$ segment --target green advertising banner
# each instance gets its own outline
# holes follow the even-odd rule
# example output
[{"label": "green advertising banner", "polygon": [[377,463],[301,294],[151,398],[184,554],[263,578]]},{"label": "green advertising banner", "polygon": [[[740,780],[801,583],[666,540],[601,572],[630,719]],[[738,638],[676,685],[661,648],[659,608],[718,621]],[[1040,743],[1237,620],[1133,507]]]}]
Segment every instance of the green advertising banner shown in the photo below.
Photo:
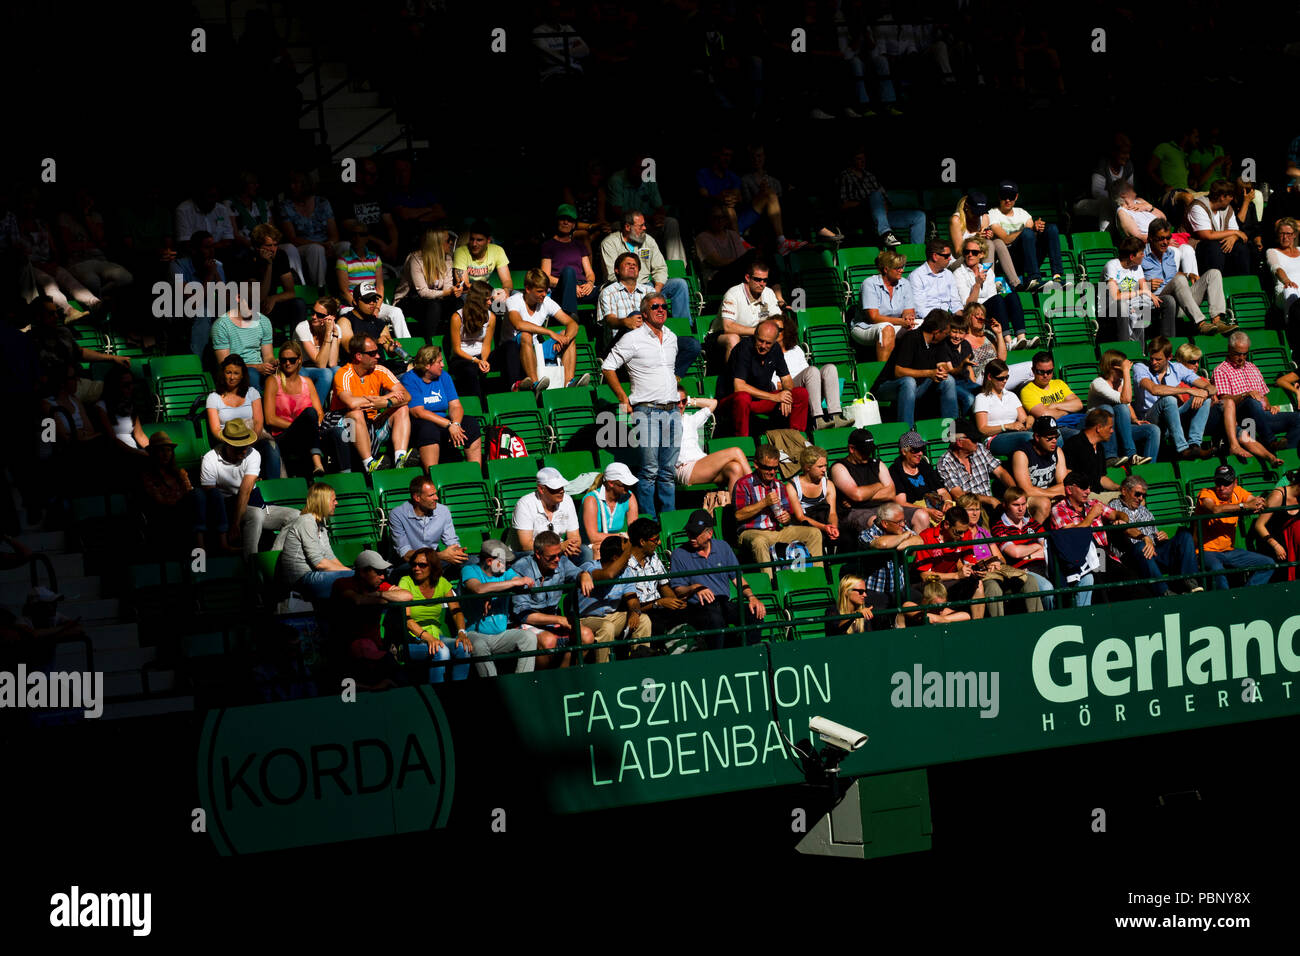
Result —
[{"label": "green advertising banner", "polygon": [[1294,585],[1278,585],[912,629],[820,639],[540,673],[530,681],[503,681],[501,691],[524,748],[548,755],[545,789],[554,811],[574,812],[801,781],[803,776],[781,739],[807,740],[809,717],[822,716],[869,735],[869,743],[841,763],[842,775],[872,774],[967,759],[1300,713],[1300,602]]},{"label": "green advertising banner", "polygon": [[868,743],[841,763],[842,776],[884,773],[982,757],[1300,714],[1300,589],[1291,583],[979,621],[625,661],[362,695],[353,704],[336,697],[226,709],[207,715],[198,761],[199,786],[213,839],[222,853],[243,853],[459,825],[458,813],[478,826],[492,807],[526,804],[544,812],[573,813],[803,782],[804,773],[787,740],[808,748],[810,717],[823,717],[869,735]]}]

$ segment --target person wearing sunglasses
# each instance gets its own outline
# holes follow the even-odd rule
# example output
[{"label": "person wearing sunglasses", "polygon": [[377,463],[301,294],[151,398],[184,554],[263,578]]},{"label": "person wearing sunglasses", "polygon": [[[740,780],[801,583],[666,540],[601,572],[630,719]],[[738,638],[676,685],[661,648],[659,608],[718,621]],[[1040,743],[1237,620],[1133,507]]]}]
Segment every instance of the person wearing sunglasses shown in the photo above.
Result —
[{"label": "person wearing sunglasses", "polygon": [[[1138,475],[1130,475],[1120,484],[1120,506],[1128,518],[1128,522],[1142,527],[1126,529],[1127,549],[1124,555],[1124,562],[1139,579],[1158,578],[1165,574],[1190,574],[1197,570],[1195,541],[1187,528],[1179,527],[1172,538],[1163,530],[1156,527],[1156,519],[1147,506],[1148,487],[1146,481]],[[1197,578],[1185,578],[1175,584],[1177,588],[1193,592],[1203,591],[1203,587]],[[1147,585],[1158,597],[1171,592],[1171,584],[1159,579]]]},{"label": "person wearing sunglasses", "polygon": [[319,299],[311,306],[307,318],[294,328],[294,338],[303,348],[304,358],[302,374],[311,379],[322,402],[328,398],[336,372],[346,357],[346,345],[355,333],[350,318],[339,315],[340,305],[337,299],[327,296]]},{"label": "person wearing sunglasses", "polygon": [[[406,606],[406,621],[408,632],[413,640],[408,646],[408,659],[412,661],[426,660],[430,662],[428,683],[441,683],[447,680],[462,680],[467,679],[470,667],[468,659],[475,651],[468,634],[464,617],[457,602]],[[409,573],[400,579],[398,587],[409,592],[414,600],[455,597],[456,593],[450,581],[444,576],[442,564],[433,548],[423,547],[413,552]],[[465,663],[443,666],[436,663],[454,658]],[[452,633],[457,634],[454,642],[448,637]]]},{"label": "person wearing sunglasses", "polygon": [[1215,590],[1229,590],[1229,584],[1224,571],[1245,570],[1249,572],[1245,582],[1249,587],[1267,583],[1273,575],[1272,558],[1252,551],[1234,547],[1238,518],[1245,515],[1258,515],[1265,506],[1265,500],[1238,485],[1235,468],[1224,464],[1214,472],[1213,487],[1200,489],[1195,502],[1196,514],[1213,514],[1215,518],[1202,523],[1201,552],[1205,569],[1212,572]]},{"label": "person wearing sunglasses", "polygon": [[347,345],[352,361],[341,368],[336,375],[331,400],[331,411],[326,423],[334,436],[336,460],[344,472],[351,471],[353,446],[361,459],[363,469],[372,473],[380,468],[383,459],[374,457],[373,451],[391,436],[394,448],[393,468],[402,468],[408,455],[411,428],[408,406],[411,396],[389,369],[379,363],[380,349],[374,338],[356,334]]},{"label": "person wearing sunglasses", "polygon": [[1021,401],[1029,416],[1035,419],[1047,417],[1053,419],[1063,442],[1078,431],[1084,417],[1083,402],[1063,380],[1054,377],[1056,368],[1050,352],[1040,351],[1032,359],[1032,380],[1024,385],[1020,393]]},{"label": "person wearing sunglasses", "polygon": [[935,237],[926,243],[926,260],[909,276],[914,304],[918,315],[928,315],[934,310],[944,310],[953,314],[960,314],[965,305],[959,293],[955,275],[949,268],[952,258],[952,246],[947,240]]},{"label": "person wearing sunglasses", "polygon": [[[877,606],[884,607],[890,603],[884,595],[874,594],[868,590],[862,578],[850,575],[842,578],[839,583],[837,599],[827,608],[827,616],[842,616],[837,620],[827,620],[825,628],[827,636],[863,633],[868,630],[878,629],[873,624],[873,608]],[[856,613],[856,617],[841,617]]]},{"label": "person wearing sunglasses", "polygon": [[[1035,218],[1015,204],[1019,197],[1019,187],[1013,180],[999,182],[997,207],[989,211],[989,225],[995,238],[1002,240],[1007,246],[1014,262],[1026,285],[1021,291],[1032,292],[1038,289],[1058,289],[1062,288],[1063,272],[1059,231],[1057,226],[1046,222],[1041,217]],[[1047,283],[1042,283],[1040,277],[1041,248],[1045,245],[1052,270],[1052,279]]]},{"label": "person wearing sunglasses", "polygon": [[752,337],[760,323],[781,314],[783,305],[778,294],[772,287],[769,265],[759,259],[754,259],[741,282],[727,291],[719,308],[719,313],[712,326],[718,345],[723,349],[725,361],[730,359],[732,351],[743,337]]},{"label": "person wearing sunglasses", "polygon": [[[1254,422],[1253,437],[1267,449],[1296,448],[1300,438],[1300,413],[1282,411],[1268,401],[1268,388],[1258,367],[1249,360],[1251,341],[1246,332],[1238,331],[1229,335],[1227,357],[1213,370],[1212,381],[1223,403],[1224,425],[1230,447],[1238,428],[1249,437],[1252,430],[1242,424],[1249,420]],[[1237,448],[1231,448],[1232,454],[1240,454]],[[1286,437],[1277,437],[1281,431]]]},{"label": "person wearing sunglasses", "polygon": [[809,524],[799,524],[794,521],[788,487],[782,478],[779,468],[779,452],[775,445],[758,445],[754,458],[754,471],[736,483],[734,500],[736,525],[740,529],[739,542],[742,548],[752,548],[757,562],[764,563],[772,560],[773,547],[779,543],[801,542],[815,558],[823,554],[822,531]]},{"label": "person wearing sunglasses", "polygon": [[325,473],[320,440],[320,425],[324,418],[322,403],[312,380],[303,374],[303,348],[290,340],[280,347],[278,372],[265,380],[265,394],[263,405],[267,430],[279,446],[284,457],[294,464],[310,459],[310,474],[314,477]]}]

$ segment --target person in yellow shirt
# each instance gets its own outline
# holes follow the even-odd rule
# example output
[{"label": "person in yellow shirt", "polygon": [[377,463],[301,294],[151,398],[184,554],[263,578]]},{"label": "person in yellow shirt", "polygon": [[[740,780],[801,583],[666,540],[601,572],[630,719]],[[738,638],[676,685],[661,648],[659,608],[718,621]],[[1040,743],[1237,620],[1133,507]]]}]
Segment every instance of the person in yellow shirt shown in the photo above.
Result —
[{"label": "person in yellow shirt", "polygon": [[[1236,472],[1230,465],[1222,465],[1214,472],[1214,487],[1200,490],[1196,505],[1198,514],[1214,514],[1215,518],[1202,522],[1201,535],[1202,541],[1201,552],[1206,570],[1220,572],[1224,569],[1251,569],[1246,584],[1255,585],[1267,583],[1273,574],[1272,562],[1264,555],[1234,547],[1237,522],[1241,514],[1258,514],[1265,506],[1265,500],[1253,495],[1236,483]],[[1225,575],[1219,572],[1214,579],[1214,589],[1227,590],[1229,586]]]},{"label": "person in yellow shirt", "polygon": [[1029,424],[1032,428],[1033,419],[1047,417],[1055,419],[1062,443],[1080,430],[1084,416],[1083,402],[1064,381],[1053,377],[1056,365],[1049,351],[1039,351],[1032,359],[1032,380],[1021,388],[1020,398],[1030,418]]}]

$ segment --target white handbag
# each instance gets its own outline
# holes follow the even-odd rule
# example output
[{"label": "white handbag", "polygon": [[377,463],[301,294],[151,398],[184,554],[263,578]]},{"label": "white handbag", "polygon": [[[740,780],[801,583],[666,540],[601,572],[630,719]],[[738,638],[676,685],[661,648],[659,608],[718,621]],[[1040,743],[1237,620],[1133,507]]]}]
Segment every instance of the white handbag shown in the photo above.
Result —
[{"label": "white handbag", "polygon": [[882,423],[879,404],[872,394],[868,393],[865,397],[850,404],[848,411],[853,420],[855,427],[868,427],[872,425],[878,425]]}]

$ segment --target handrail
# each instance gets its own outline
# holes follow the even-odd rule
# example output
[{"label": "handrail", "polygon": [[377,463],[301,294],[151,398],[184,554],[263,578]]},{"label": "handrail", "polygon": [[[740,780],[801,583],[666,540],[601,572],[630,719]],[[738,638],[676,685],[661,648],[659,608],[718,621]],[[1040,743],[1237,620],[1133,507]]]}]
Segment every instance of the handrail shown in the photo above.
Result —
[{"label": "handrail", "polygon": [[395,109],[391,108],[384,112],[368,125],[338,146],[331,150],[331,156],[337,156],[347,147],[356,141],[386,120],[395,115]]}]

